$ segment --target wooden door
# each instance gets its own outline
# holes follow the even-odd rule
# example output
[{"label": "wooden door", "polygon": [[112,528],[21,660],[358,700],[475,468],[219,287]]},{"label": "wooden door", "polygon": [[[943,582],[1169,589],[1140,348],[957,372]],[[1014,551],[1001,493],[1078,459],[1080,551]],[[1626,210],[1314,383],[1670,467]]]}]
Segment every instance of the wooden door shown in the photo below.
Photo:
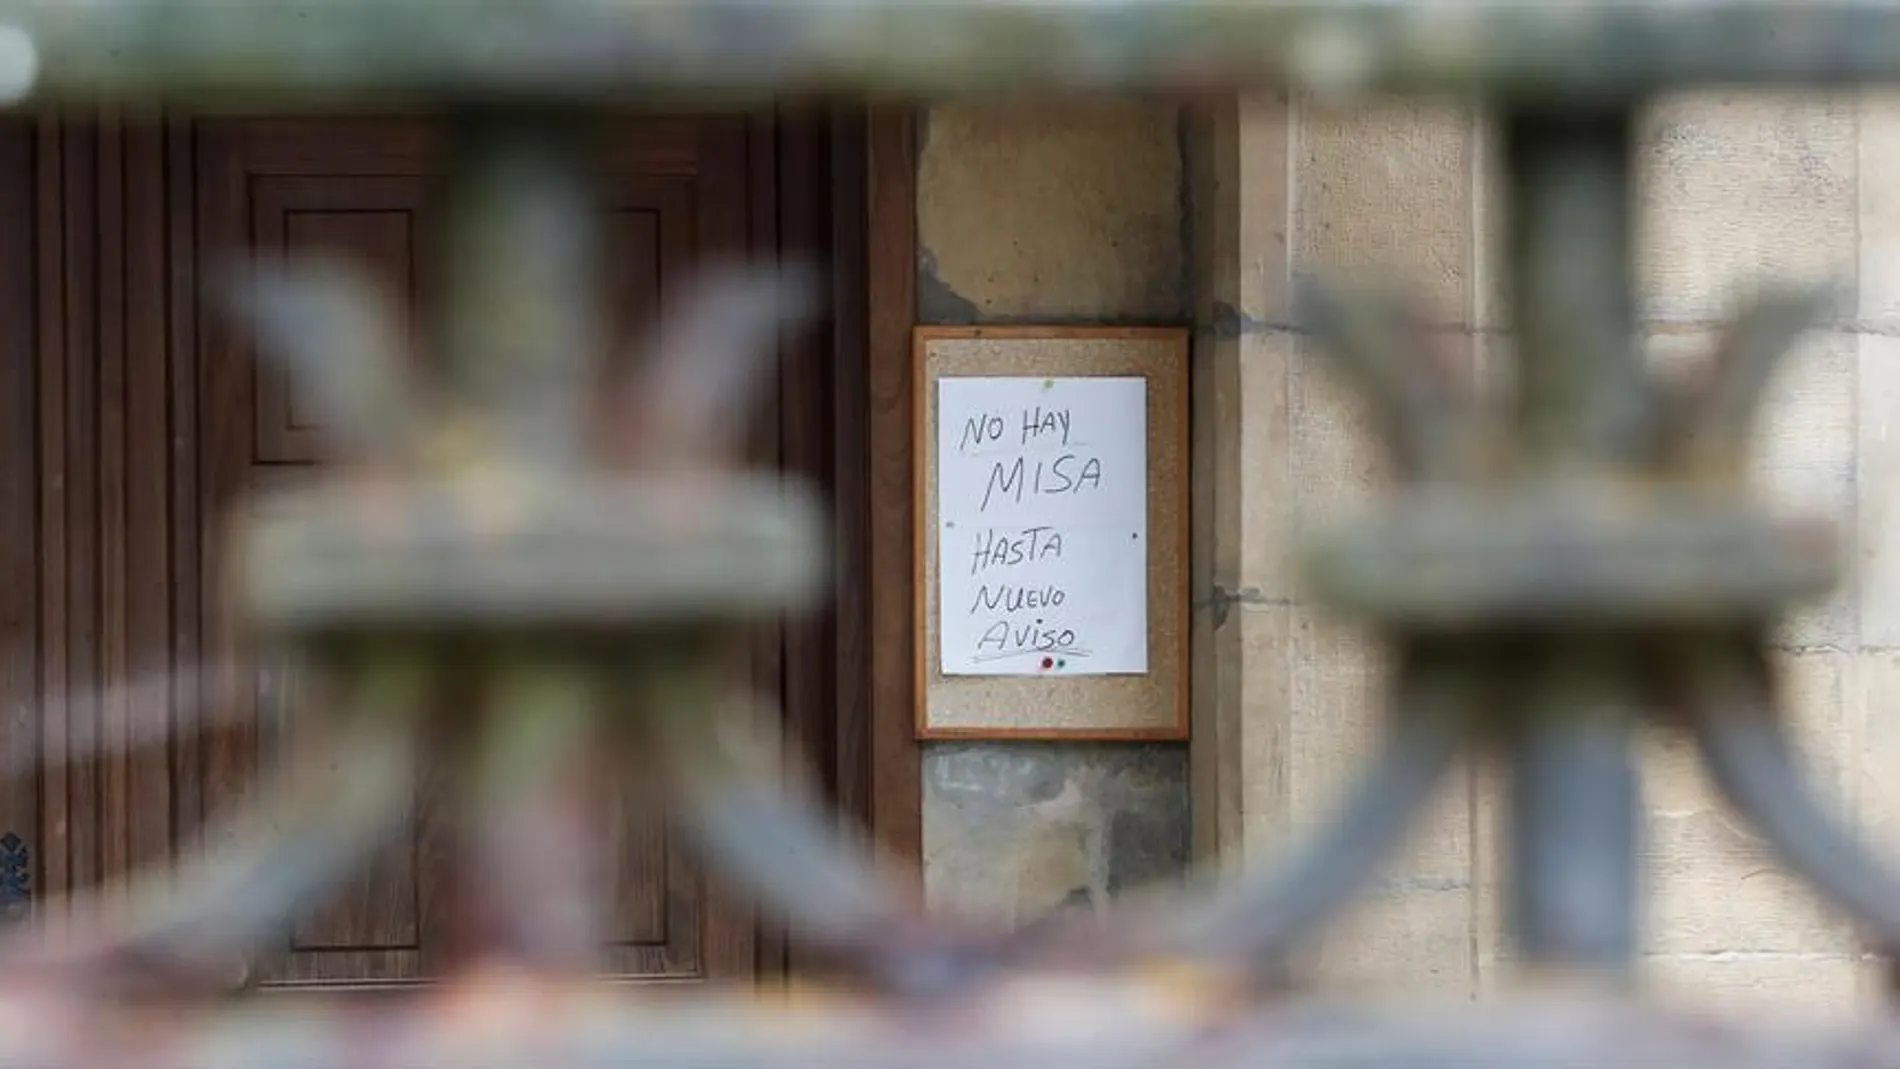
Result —
[{"label": "wooden door", "polygon": [[[209,266],[232,254],[273,257],[319,252],[349,256],[411,309],[436,283],[418,249],[441,131],[426,120],[302,120],[201,122],[194,146],[198,261]],[[321,419],[226,320],[206,311],[199,340],[199,486],[202,550],[203,656],[210,662],[240,656],[257,681],[239,696],[240,727],[211,738],[200,753],[195,808],[207,820],[238,808],[260,769],[280,763],[313,713],[298,680],[248,651],[221,580],[219,536],[226,506],[248,491],[309,476],[325,457]],[[619,340],[629,344],[659,303],[675,295],[694,265],[712,255],[742,253],[753,243],[749,218],[745,121],[652,118],[628,121],[616,137],[605,225],[609,293]],[[254,979],[265,984],[374,984],[428,979],[441,945],[447,887],[442,802],[426,786],[409,816],[408,830],[363,876],[298,923],[255,963]],[[731,979],[754,969],[755,924],[748,912],[708,897],[701,871],[655,810],[615,806],[609,845],[616,858],[609,954],[613,975],[642,980]]]},{"label": "wooden door", "polygon": [[[41,905],[192,852],[208,819],[231,811],[268,753],[298,743],[264,727],[298,724],[299,683],[262,664],[241,697],[242,731],[204,737],[194,726],[201,666],[235,647],[240,632],[214,581],[222,507],[250,486],[307,475],[322,458],[322,432],[297,396],[257,369],[248,344],[206,298],[223,256],[313,244],[344,248],[387,277],[426,287],[409,252],[434,135],[425,123],[326,119],[260,122],[83,109],[0,124],[0,199],[12,222],[0,235],[0,552],[15,579],[0,592],[0,749],[21,762],[61,756],[75,739],[105,739],[97,760],[51,761],[0,784],[0,917],[11,922],[29,892],[32,917],[61,929],[60,912]],[[836,598],[829,611],[760,630],[753,682],[783,703],[785,722],[842,814],[915,839],[914,751],[872,749],[872,666],[891,664],[870,613],[874,556],[904,545],[905,518],[906,480],[872,482],[871,414],[906,413],[903,345],[890,346],[874,377],[866,325],[882,309],[878,339],[903,338],[910,301],[876,299],[865,278],[874,247],[883,291],[908,288],[907,242],[874,242],[860,229],[875,198],[882,216],[908,227],[907,150],[881,151],[871,170],[861,118],[786,104],[740,120],[643,119],[626,124],[614,204],[605,219],[620,249],[611,278],[628,322],[679,282],[679,265],[741,242],[754,255],[815,259],[830,280],[829,322],[783,341],[778,384],[757,418],[754,461],[811,479],[833,504]],[[618,833],[621,883],[614,970],[633,979],[776,976],[796,960],[776,926],[706,901],[701,875],[650,815],[632,814]],[[273,983],[375,984],[429,976],[441,894],[427,797],[412,815],[415,835],[367,877],[297,924],[254,974]],[[129,724],[179,726],[156,745],[124,746]]]}]

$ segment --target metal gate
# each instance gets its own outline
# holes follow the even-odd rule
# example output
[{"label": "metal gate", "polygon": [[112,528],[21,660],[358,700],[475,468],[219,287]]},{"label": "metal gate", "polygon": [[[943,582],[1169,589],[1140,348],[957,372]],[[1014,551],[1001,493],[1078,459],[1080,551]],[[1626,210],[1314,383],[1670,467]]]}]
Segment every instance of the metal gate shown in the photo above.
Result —
[{"label": "metal gate", "polygon": [[[1141,0],[250,0],[0,0],[0,92],[25,109],[77,100],[238,105],[421,102],[453,109],[454,146],[436,255],[446,281],[432,314],[433,378],[418,377],[372,291],[322,263],[245,271],[232,305],[324,406],[352,461],[319,486],[251,501],[239,522],[255,624],[322,670],[339,699],[316,773],[264,799],[213,860],[137,894],[131,908],[50,947],[18,940],[0,953],[0,1067],[329,1069],[343,1066],[717,1069],[1506,1066],[1900,1066],[1900,1027],[1886,1018],[1826,1031],[1665,1011],[1636,991],[1634,709],[1692,736],[1726,798],[1886,954],[1900,949],[1900,880],[1857,845],[1797,774],[1765,653],[1765,633],[1793,602],[1825,593],[1837,579],[1832,526],[1768,514],[1744,485],[1744,453],[1771,369],[1821,304],[1810,292],[1766,297],[1732,324],[1710,373],[1687,387],[1653,380],[1635,348],[1631,258],[1632,113],[1657,92],[1715,83],[1799,85],[1900,81],[1900,7],[1880,3]],[[1082,89],[1194,92],[1272,88],[1481,94],[1502,122],[1518,361],[1511,396],[1482,411],[1413,354],[1385,308],[1312,294],[1310,320],[1375,407],[1402,482],[1377,519],[1319,540],[1303,559],[1315,589],[1381,628],[1399,653],[1388,743],[1328,826],[1282,869],[1119,914],[1111,939],[973,939],[923,917],[814,807],[777,789],[725,658],[745,621],[809,605],[821,594],[820,514],[801,488],[739,470],[733,418],[801,294],[788,272],[735,269],[711,277],[631,366],[638,433],[608,446],[583,433],[598,381],[588,129],[613,103],[666,99],[742,106],[787,90],[920,97]],[[1512,772],[1511,924],[1527,992],[1484,1005],[1327,1003],[1278,987],[1285,951],[1338,913],[1464,746],[1484,746]],[[649,998],[592,983],[594,857],[574,768],[656,752],[701,850],[843,968],[847,980],[805,999]],[[360,1006],[217,998],[221,970],[366,857],[391,830],[424,748],[452,737],[465,852],[489,876],[461,906],[471,940],[466,969],[407,1002]],[[455,674],[478,673],[481,703],[449,712],[430,698]]]}]

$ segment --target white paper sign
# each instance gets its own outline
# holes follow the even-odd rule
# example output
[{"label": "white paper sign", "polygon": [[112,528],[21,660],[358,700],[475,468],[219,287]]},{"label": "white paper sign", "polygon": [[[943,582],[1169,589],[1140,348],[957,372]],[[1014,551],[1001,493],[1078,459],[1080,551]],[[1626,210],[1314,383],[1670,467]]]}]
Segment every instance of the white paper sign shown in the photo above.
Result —
[{"label": "white paper sign", "polygon": [[1074,675],[1145,674],[1148,670],[1148,582],[1146,382],[1143,378],[944,377],[938,381],[939,630],[944,675]]}]

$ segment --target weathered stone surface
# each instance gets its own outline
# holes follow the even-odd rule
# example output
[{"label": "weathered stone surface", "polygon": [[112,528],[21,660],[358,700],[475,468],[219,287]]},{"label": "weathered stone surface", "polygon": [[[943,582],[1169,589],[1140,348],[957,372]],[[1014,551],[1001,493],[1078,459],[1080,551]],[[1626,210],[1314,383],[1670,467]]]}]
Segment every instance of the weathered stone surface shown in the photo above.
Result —
[{"label": "weathered stone surface", "polygon": [[[1382,867],[1377,881],[1340,927],[1327,933],[1315,963],[1329,983],[1366,983],[1388,975],[1399,982],[1469,984],[1471,977],[1472,862],[1470,777],[1465,767],[1448,777],[1430,806],[1419,815],[1402,849]],[[1360,776],[1384,732],[1390,663],[1383,646],[1362,629],[1298,609],[1292,613],[1287,657],[1290,693],[1285,760],[1288,799],[1280,822],[1260,810],[1260,825],[1283,827],[1282,836],[1312,834],[1319,822],[1331,817],[1346,786]]]},{"label": "weathered stone surface", "polygon": [[1281,604],[1297,596],[1297,579],[1292,568],[1294,539],[1298,537],[1301,505],[1308,479],[1301,461],[1295,399],[1306,362],[1304,340],[1286,331],[1244,334],[1236,343],[1239,370],[1234,398],[1220,407],[1223,412],[1231,410],[1233,423],[1229,431],[1237,440],[1237,464],[1228,485],[1239,568],[1229,588],[1250,603]]},{"label": "weathered stone surface", "polygon": [[1332,106],[1308,104],[1300,109],[1295,257],[1296,269],[1360,278],[1370,272],[1399,278],[1436,323],[1469,324],[1473,264],[1471,180],[1475,123],[1467,109],[1407,100]]},{"label": "weathered stone surface", "polygon": [[1900,650],[1869,651],[1859,659],[1855,695],[1859,702],[1861,732],[1857,751],[1850,759],[1851,797],[1858,810],[1858,827],[1872,848],[1878,851],[1892,866],[1900,867],[1900,777],[1894,773],[1900,766]]},{"label": "weathered stone surface", "polygon": [[[1651,810],[1647,826],[1646,856],[1652,875],[1647,947],[1654,953],[1707,953],[1751,951],[1846,953],[1855,948],[1853,932],[1841,916],[1823,906],[1815,892],[1783,867],[1758,833],[1721,802],[1688,741],[1672,735],[1645,749],[1646,791]],[[1777,654],[1783,700],[1791,715],[1791,731],[1814,789],[1825,803],[1852,820],[1850,767],[1860,734],[1856,656],[1828,649]]]},{"label": "weathered stone surface", "polygon": [[1641,179],[1645,195],[1638,249],[1647,316],[1668,321],[1708,322],[1725,319],[1736,298],[1767,281],[1841,282],[1839,313],[1852,315],[1856,261],[1856,118],[1852,99],[1813,94],[1750,92],[1702,92],[1671,97],[1650,116]]},{"label": "weathered stone surface", "polygon": [[1900,183],[1890,179],[1900,173],[1900,90],[1885,87],[1866,90],[1860,99],[1859,118],[1858,191],[1858,320],[1870,327],[1886,331],[1900,330]]},{"label": "weathered stone surface", "polygon": [[1140,101],[1107,100],[1039,106],[941,105],[929,111],[920,152],[918,183],[918,236],[923,266],[920,289],[921,310],[930,321],[979,322],[1013,319],[1121,320],[1182,316],[1187,304],[1178,108]]},{"label": "weathered stone surface", "polygon": [[1380,723],[1389,691],[1386,671],[1390,664],[1385,647],[1366,629],[1307,610],[1294,613],[1288,635],[1288,659],[1291,671],[1289,708],[1298,714],[1287,733],[1287,759],[1291,787],[1287,808],[1292,826],[1306,827],[1327,814],[1340,786],[1361,769],[1382,729]]},{"label": "weathered stone surface", "polygon": [[[1323,983],[1362,986],[1417,986],[1440,991],[1468,991],[1475,980],[1477,941],[1474,937],[1474,875],[1471,832],[1472,776],[1468,765],[1453,768],[1430,805],[1418,814],[1410,836],[1336,925],[1322,939],[1314,962]],[[1334,797],[1344,784],[1314,782],[1306,785],[1312,808],[1329,813]]]},{"label": "weathered stone surface", "polygon": [[924,821],[926,888],[932,900],[1012,924],[1031,923],[1056,908],[1081,904],[1102,905],[1117,893],[1178,875],[1187,863],[1190,847],[1186,754],[1184,746],[977,742],[935,744],[925,752]]},{"label": "weathered stone surface", "polygon": [[1251,862],[1255,849],[1269,848],[1274,837],[1284,837],[1293,823],[1294,759],[1292,733],[1296,723],[1287,713],[1294,707],[1296,668],[1290,634],[1298,611],[1286,606],[1249,606],[1233,618],[1239,632],[1239,707],[1234,741],[1240,753],[1238,803],[1248,841],[1240,846],[1239,865]]},{"label": "weathered stone surface", "polygon": [[1858,602],[1860,639],[1866,646],[1883,650],[1900,648],[1900,513],[1894,508],[1900,501],[1900,339],[1882,335],[1862,335],[1858,339],[1856,490],[1858,497],[1859,552],[1848,581]]},{"label": "weathered stone surface", "polygon": [[1471,887],[1466,876],[1436,877],[1409,875],[1377,882],[1323,940],[1315,965],[1323,983],[1357,988],[1454,993],[1470,991],[1476,981],[1471,932]]},{"label": "weathered stone surface", "polygon": [[[1858,343],[1853,335],[1817,329],[1804,336],[1779,368],[1758,421],[1752,468],[1753,488],[1775,508],[1836,520],[1851,539],[1857,502],[1856,458]],[[1779,641],[1790,646],[1830,645],[1848,649],[1859,637],[1861,592],[1846,582],[1825,602],[1801,607],[1781,629]],[[1653,366],[1663,375],[1682,376],[1703,372],[1719,336],[1717,331],[1693,330],[1656,330],[1648,341]]]},{"label": "weathered stone surface", "polygon": [[1879,1003],[1861,978],[1869,970],[1854,954],[1790,955],[1724,955],[1659,957],[1645,960],[1642,974],[1654,985],[1659,996],[1674,1004],[1693,1006],[1725,1013],[1772,1013],[1777,1019],[1806,1020],[1845,1020],[1862,1016]]},{"label": "weathered stone surface", "polygon": [[[1310,340],[1302,340],[1292,361],[1287,389],[1289,416],[1287,465],[1292,497],[1279,506],[1291,537],[1305,538],[1317,527],[1336,520],[1372,502],[1379,491],[1389,485],[1390,471],[1376,436],[1370,407],[1359,393],[1340,377],[1335,361]],[[1276,475],[1276,465],[1262,463],[1258,467]],[[1281,547],[1283,555],[1295,548],[1290,544]]]}]

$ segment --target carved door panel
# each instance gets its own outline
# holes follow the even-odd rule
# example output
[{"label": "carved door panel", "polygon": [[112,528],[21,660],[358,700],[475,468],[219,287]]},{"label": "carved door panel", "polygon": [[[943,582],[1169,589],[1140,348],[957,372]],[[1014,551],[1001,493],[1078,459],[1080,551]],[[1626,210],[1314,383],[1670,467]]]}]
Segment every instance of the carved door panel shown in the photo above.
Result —
[{"label": "carved door panel", "polygon": [[[196,131],[197,257],[208,268],[238,254],[267,257],[318,252],[349,257],[409,310],[434,284],[418,251],[438,130],[422,120],[203,122]],[[293,751],[320,711],[295,671],[243,646],[243,635],[220,579],[219,523],[236,494],[309,475],[325,456],[321,418],[221,317],[206,315],[200,341],[201,511],[204,521],[203,651],[210,661],[233,656],[253,666],[257,685],[241,687],[239,727],[207,740],[199,764],[198,815],[211,819],[240,805],[255,776]],[[619,339],[629,344],[694,263],[711,253],[739,250],[748,242],[745,126],[741,121],[655,119],[631,120],[616,141],[615,179],[606,210],[607,279]],[[427,979],[441,944],[447,873],[442,798],[425,787],[409,815],[408,830],[361,877],[297,923],[256,962],[254,976],[266,984],[373,984]],[[707,897],[702,872],[650,806],[618,805],[608,821],[616,872],[609,952],[611,972],[632,979],[730,978],[752,970],[755,930],[751,916]]]}]

